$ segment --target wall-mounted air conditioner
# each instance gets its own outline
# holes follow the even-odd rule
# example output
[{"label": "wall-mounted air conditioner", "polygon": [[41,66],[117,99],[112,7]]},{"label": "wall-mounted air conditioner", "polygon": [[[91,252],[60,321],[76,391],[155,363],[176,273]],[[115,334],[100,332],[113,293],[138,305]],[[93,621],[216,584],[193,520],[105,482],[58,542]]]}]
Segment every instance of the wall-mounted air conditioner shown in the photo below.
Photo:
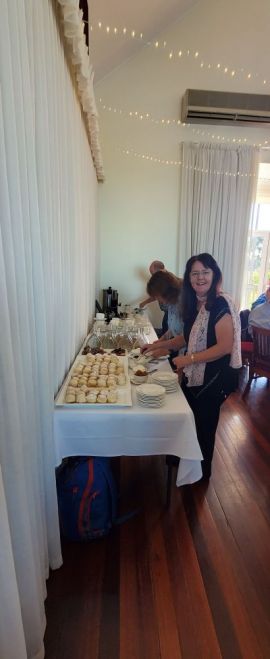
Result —
[{"label": "wall-mounted air conditioner", "polygon": [[265,125],[270,124],[270,96],[257,94],[211,91],[187,89],[182,100],[181,121],[186,123],[238,125]]}]

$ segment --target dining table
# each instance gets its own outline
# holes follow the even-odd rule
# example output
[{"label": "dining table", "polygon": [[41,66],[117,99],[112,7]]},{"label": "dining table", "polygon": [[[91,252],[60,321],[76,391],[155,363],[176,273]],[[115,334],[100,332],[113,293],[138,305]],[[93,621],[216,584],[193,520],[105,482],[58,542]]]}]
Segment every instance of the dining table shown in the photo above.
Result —
[{"label": "dining table", "polygon": [[[57,404],[61,397],[61,388],[55,400],[54,415],[54,436],[56,460],[57,467],[64,458],[75,456],[102,456],[106,457],[123,456],[170,455],[180,458],[177,472],[176,485],[180,486],[193,483],[199,480],[202,475],[201,464],[202,456],[197,437],[193,414],[180,387],[172,393],[166,393],[165,402],[160,408],[141,407],[137,399],[136,390],[136,385],[131,385],[131,404],[127,406],[109,405],[75,405]],[[171,369],[168,359],[163,358],[151,366],[150,370],[158,368],[161,372]],[[148,333],[150,342],[156,336],[151,326]],[[68,374],[62,387],[66,386],[70,374]]]}]

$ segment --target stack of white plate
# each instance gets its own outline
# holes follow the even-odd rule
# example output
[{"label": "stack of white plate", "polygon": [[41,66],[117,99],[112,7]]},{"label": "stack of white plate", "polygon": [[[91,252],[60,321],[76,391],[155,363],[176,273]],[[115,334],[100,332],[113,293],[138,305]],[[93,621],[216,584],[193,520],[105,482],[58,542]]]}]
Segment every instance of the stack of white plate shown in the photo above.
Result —
[{"label": "stack of white plate", "polygon": [[164,387],[167,393],[171,393],[177,391],[179,387],[178,380],[178,376],[177,374],[172,372],[173,371],[158,371],[151,376],[151,381],[156,384],[161,386]]},{"label": "stack of white plate", "polygon": [[137,387],[137,397],[139,405],[146,407],[153,407],[157,408],[162,406],[164,404],[166,392],[164,387],[156,384],[142,384]]}]

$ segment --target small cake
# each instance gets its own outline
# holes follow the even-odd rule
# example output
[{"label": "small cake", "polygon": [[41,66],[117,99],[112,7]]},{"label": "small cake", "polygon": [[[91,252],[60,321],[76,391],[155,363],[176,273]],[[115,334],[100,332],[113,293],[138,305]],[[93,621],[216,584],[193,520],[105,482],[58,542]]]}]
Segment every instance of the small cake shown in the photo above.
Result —
[{"label": "small cake", "polygon": [[90,392],[86,397],[86,401],[89,403],[96,403],[97,398],[97,394],[93,392]]},{"label": "small cake", "polygon": [[103,403],[103,404],[107,402],[107,396],[104,394],[99,393],[97,397],[97,403]]},{"label": "small cake", "polygon": [[66,392],[68,394],[74,394],[76,393],[76,389],[78,389],[72,386],[68,386]]},{"label": "small cake", "polygon": [[100,387],[106,387],[107,379],[105,376],[100,376],[102,377],[99,377],[97,381],[97,385]]},{"label": "small cake", "polygon": [[69,384],[75,387],[77,387],[78,383],[78,378],[76,377],[72,377],[70,380]]},{"label": "small cake", "polygon": [[115,391],[109,391],[107,395],[107,399],[108,403],[116,403],[117,401],[117,392]]},{"label": "small cake", "polygon": [[83,370],[83,366],[77,365],[78,366],[74,367],[73,372],[74,374],[79,375],[81,374]]},{"label": "small cake", "polygon": [[106,389],[101,388],[99,392],[98,393],[102,395],[106,395],[107,397],[108,390]]},{"label": "small cake", "polygon": [[117,387],[112,385],[112,386],[109,387],[108,392],[109,393],[117,393]]},{"label": "small cake", "polygon": [[76,398],[75,395],[76,394],[70,393],[66,395],[65,402],[68,403],[75,403]]},{"label": "small cake", "polygon": [[96,387],[97,385],[97,378],[93,377],[90,377],[88,380],[88,386],[91,387]]},{"label": "small cake", "polygon": [[86,402],[86,398],[85,393],[80,391],[80,392],[76,394],[76,402],[79,403],[84,403]]},{"label": "small cake", "polygon": [[116,375],[108,375],[107,382],[108,387],[112,384],[116,384]]},{"label": "small cake", "polygon": [[78,385],[85,384],[86,384],[88,379],[87,375],[83,376],[81,376],[78,381]]}]

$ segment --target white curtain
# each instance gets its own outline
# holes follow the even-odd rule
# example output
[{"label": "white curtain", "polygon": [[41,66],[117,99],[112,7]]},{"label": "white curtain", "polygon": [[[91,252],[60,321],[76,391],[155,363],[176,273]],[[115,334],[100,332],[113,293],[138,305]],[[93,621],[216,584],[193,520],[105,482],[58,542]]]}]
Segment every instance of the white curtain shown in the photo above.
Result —
[{"label": "white curtain", "polygon": [[223,288],[232,294],[235,300],[240,303],[241,290],[249,222],[252,205],[255,200],[258,169],[258,151],[255,147],[241,146],[230,147],[224,145],[181,143],[180,213],[179,226],[179,272],[183,274],[187,259],[194,254],[205,252],[211,253],[217,261],[223,273]]},{"label": "white curtain", "polygon": [[95,245],[96,177],[78,100],[65,59],[55,18],[54,3],[49,0],[1,0],[0,45],[0,298],[1,307],[0,324],[1,345],[0,352],[0,459],[6,503],[6,510],[1,501],[0,518],[0,659],[40,659],[44,658],[43,638],[45,627],[44,601],[49,567],[56,568],[62,564],[54,470],[55,460],[53,441],[53,404],[54,396],[87,331],[94,307],[95,289]]}]

